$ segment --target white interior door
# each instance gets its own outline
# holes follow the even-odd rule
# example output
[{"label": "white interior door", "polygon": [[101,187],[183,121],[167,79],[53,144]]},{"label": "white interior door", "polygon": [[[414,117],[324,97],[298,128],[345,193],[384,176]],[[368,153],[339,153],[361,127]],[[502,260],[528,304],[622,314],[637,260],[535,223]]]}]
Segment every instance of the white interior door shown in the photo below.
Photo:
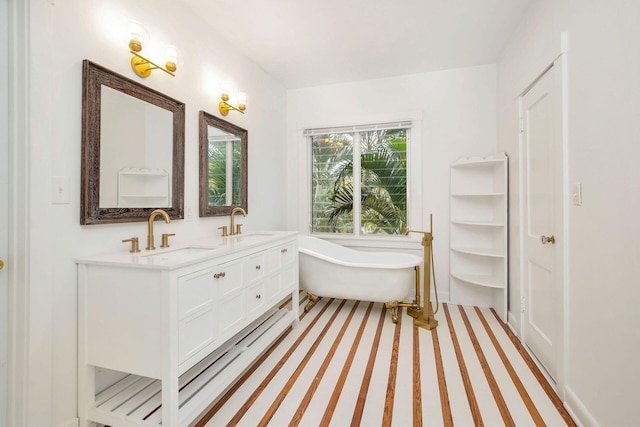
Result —
[{"label": "white interior door", "polygon": [[8,322],[9,318],[8,307],[8,276],[7,272],[8,238],[8,178],[9,174],[8,169],[8,73],[8,2],[2,1],[0,5],[0,59],[0,425],[8,425],[7,411],[8,385]]},{"label": "white interior door", "polygon": [[523,249],[523,341],[557,383],[561,367],[563,341],[563,260],[562,245],[563,227],[563,196],[562,75],[561,64],[559,60],[521,97],[521,113],[523,152]]}]

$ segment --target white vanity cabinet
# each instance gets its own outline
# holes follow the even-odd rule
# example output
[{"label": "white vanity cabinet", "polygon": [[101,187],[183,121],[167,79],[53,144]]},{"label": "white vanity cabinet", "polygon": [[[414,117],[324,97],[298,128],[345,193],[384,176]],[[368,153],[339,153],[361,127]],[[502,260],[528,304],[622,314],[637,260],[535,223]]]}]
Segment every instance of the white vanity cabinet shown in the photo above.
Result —
[{"label": "white vanity cabinet", "polygon": [[[98,423],[114,426],[185,426],[192,422],[263,352],[289,327],[298,320],[298,281],[297,238],[295,233],[275,232],[268,235],[228,237],[207,250],[205,245],[195,248],[181,248],[143,253],[138,256],[119,254],[78,260],[79,292],[79,413],[81,427]],[[291,309],[280,309],[277,305],[290,294],[292,300]],[[96,372],[107,372],[113,381],[97,379]]]}]

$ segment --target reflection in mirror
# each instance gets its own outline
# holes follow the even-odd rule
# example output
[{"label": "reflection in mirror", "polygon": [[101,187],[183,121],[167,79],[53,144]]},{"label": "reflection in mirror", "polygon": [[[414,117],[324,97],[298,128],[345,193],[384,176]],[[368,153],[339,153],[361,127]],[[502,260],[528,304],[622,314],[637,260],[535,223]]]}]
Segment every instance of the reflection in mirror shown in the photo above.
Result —
[{"label": "reflection in mirror", "polygon": [[100,187],[99,208],[123,207],[166,208],[171,206],[171,196],[170,187],[172,164],[172,127],[171,112],[102,85],[100,144]]},{"label": "reflection in mirror", "polygon": [[229,215],[234,207],[240,206],[247,211],[247,131],[201,110],[200,115],[200,216],[214,216]]},{"label": "reflection in mirror", "polygon": [[184,177],[184,104],[165,95],[84,59],[83,64],[83,98],[81,196],[81,224],[91,224],[144,221],[154,208],[163,208],[172,219],[183,219]]}]

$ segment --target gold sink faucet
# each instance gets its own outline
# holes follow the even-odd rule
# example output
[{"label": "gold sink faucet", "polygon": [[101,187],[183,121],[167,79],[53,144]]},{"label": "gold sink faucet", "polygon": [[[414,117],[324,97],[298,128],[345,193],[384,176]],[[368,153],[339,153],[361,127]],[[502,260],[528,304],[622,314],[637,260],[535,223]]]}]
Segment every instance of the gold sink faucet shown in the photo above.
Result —
[{"label": "gold sink faucet", "polygon": [[[229,233],[230,235],[241,234],[240,230],[239,226],[237,231],[234,227],[234,217],[236,213],[241,213],[245,218],[247,214],[245,210],[241,207],[236,207],[232,210],[231,214],[230,223],[230,229]],[[238,224],[238,226],[242,225]]]},{"label": "gold sink faucet", "polygon": [[160,209],[155,209],[157,210],[152,211],[148,219],[148,230],[147,245],[146,250],[155,250],[154,240],[153,227],[153,222],[158,215],[162,215],[166,223],[170,223],[170,218],[168,214],[164,210]]}]

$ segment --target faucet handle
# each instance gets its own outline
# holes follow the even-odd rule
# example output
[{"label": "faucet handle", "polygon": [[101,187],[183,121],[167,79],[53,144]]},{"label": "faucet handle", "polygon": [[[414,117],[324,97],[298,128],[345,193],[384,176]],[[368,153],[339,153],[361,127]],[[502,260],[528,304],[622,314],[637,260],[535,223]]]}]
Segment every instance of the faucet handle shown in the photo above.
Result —
[{"label": "faucet handle", "polygon": [[236,224],[236,230],[235,234],[241,234],[241,228],[243,224]]},{"label": "faucet handle", "polygon": [[223,238],[224,237],[228,236],[227,226],[222,226],[217,228],[222,230],[221,234]]},{"label": "faucet handle", "polygon": [[162,248],[166,248],[170,246],[168,241],[170,236],[175,236],[175,233],[163,233],[162,236],[162,241],[161,246]]},{"label": "faucet handle", "polygon": [[139,245],[139,241],[138,237],[133,237],[129,239],[122,240],[122,242],[131,242],[131,248],[129,252],[131,253],[135,253],[140,252]]}]

